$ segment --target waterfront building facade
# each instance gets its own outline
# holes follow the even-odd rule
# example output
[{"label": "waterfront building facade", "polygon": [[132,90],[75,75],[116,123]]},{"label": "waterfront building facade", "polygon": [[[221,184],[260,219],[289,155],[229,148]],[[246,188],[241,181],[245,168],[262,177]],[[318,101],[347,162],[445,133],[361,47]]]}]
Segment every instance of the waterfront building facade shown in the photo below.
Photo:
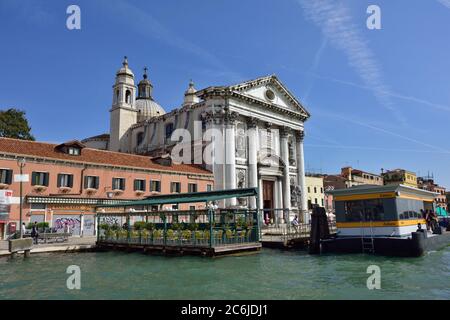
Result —
[{"label": "waterfront building facade", "polygon": [[421,189],[433,192],[437,194],[435,197],[436,208],[443,208],[441,209],[448,212],[448,208],[446,192],[446,188],[439,185],[435,183],[434,178],[429,176],[425,176],[427,177],[419,177],[418,180],[418,187]]},{"label": "waterfront building facade", "polygon": [[[248,187],[259,187],[261,194],[259,207],[270,211],[270,219],[283,218],[274,214],[283,210],[271,211],[273,209],[307,210],[307,200],[303,150],[304,132],[304,123],[310,116],[306,109],[289,91],[276,76],[268,76],[230,86],[213,86],[197,91],[191,80],[184,96],[182,105],[167,113],[154,99],[153,87],[146,70],[142,80],[135,87],[134,76],[125,58],[122,68],[117,72],[113,90],[113,103],[110,112],[110,127],[109,140],[102,143],[100,147],[119,152],[164,157],[172,157],[174,153],[179,154],[178,147],[189,146],[182,150],[183,161],[190,161],[212,172],[214,176],[215,186],[218,190]],[[228,199],[219,203],[220,207],[244,207],[257,208],[256,199]],[[88,146],[99,147],[99,139],[88,138],[83,140]],[[188,133],[189,137],[177,135],[181,130]],[[205,154],[211,155],[212,161],[205,161]]]},{"label": "waterfront building facade", "polygon": [[385,171],[387,172],[382,172],[382,176],[384,180],[384,184],[387,185],[400,185],[400,184],[411,187],[418,188],[417,177],[417,175],[413,172],[407,170],[401,169],[394,169],[396,170]]},{"label": "waterfront building facade", "polygon": [[317,205],[321,207],[325,207],[325,197],[324,190],[323,177],[319,175],[315,175],[307,174],[306,177],[306,183],[308,202],[308,209],[311,210],[313,205]]},{"label": "waterfront building facade", "polygon": [[325,205],[324,206],[328,213],[334,211],[333,196],[331,192],[335,190],[342,189],[350,188],[354,186],[365,185],[383,185],[383,176],[358,169],[350,167],[343,167],[340,174],[327,174],[323,175],[323,182],[325,191],[324,198]]},{"label": "waterfront building facade", "polygon": [[[153,195],[175,193],[210,191],[214,186],[214,179],[211,172],[193,165],[176,164],[167,159],[152,159],[147,156],[143,156],[91,149],[76,141],[67,142],[60,145],[4,138],[0,138],[0,199],[8,199],[0,204],[0,238],[4,237],[19,226],[20,183],[15,181],[15,175],[19,174],[20,159],[24,159],[23,173],[28,176],[28,181],[23,182],[23,206],[22,219],[27,224],[31,222],[48,222],[51,228],[62,229],[65,223],[69,223],[74,234],[93,235],[95,228],[95,205],[114,204],[125,201],[142,199]],[[205,203],[185,205],[179,208],[168,205],[161,208],[170,210],[205,209]]]}]

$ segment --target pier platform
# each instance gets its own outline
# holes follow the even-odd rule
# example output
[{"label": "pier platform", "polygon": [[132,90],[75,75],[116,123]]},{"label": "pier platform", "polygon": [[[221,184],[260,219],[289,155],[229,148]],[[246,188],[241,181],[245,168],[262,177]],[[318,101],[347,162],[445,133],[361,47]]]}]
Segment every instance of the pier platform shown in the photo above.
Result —
[{"label": "pier platform", "polygon": [[97,244],[97,250],[102,251],[117,250],[121,251],[140,252],[151,254],[176,255],[195,255],[211,257],[230,255],[253,253],[259,252],[261,248],[261,243],[239,243],[210,246],[173,245],[124,243],[125,242],[116,243],[104,241],[99,241]]}]

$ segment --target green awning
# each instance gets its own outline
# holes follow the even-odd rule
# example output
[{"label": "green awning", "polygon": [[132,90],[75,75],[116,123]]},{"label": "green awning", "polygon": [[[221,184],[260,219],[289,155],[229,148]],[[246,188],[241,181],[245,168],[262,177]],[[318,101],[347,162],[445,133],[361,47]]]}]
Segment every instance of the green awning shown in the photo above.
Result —
[{"label": "green awning", "polygon": [[148,206],[168,204],[190,203],[207,202],[231,198],[238,198],[254,196],[258,196],[258,188],[245,188],[241,189],[220,190],[206,192],[186,193],[173,194],[165,195],[151,196],[146,199],[133,201],[124,202],[119,204],[103,205],[96,206],[96,208],[126,207],[141,206]]},{"label": "green awning", "polygon": [[437,207],[436,210],[437,217],[438,216],[446,217],[449,216],[449,215],[445,209],[441,207]]}]

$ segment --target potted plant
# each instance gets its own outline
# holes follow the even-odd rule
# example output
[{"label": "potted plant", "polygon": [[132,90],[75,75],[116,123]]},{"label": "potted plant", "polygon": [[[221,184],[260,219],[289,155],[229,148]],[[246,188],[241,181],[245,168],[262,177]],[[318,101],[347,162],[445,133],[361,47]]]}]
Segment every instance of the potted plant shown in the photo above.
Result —
[{"label": "potted plant", "polygon": [[181,234],[182,238],[182,240],[187,242],[191,240],[192,236],[192,232],[191,231],[186,229],[187,230],[183,230]]}]

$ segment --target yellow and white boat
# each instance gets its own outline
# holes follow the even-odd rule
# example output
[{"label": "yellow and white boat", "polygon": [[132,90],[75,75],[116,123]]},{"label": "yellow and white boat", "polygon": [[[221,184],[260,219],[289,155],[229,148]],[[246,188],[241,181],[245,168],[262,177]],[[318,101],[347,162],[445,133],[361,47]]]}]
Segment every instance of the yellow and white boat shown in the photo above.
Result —
[{"label": "yellow and white boat", "polygon": [[336,219],[337,233],[335,238],[322,241],[322,252],[368,252],[380,254],[399,256],[418,256],[429,250],[435,250],[450,243],[450,232],[444,232],[440,229],[433,234],[427,231],[425,217],[425,213],[429,210],[434,210],[435,193],[403,185],[389,185],[383,186],[363,185],[345,189],[335,190],[330,192],[333,196]]}]

